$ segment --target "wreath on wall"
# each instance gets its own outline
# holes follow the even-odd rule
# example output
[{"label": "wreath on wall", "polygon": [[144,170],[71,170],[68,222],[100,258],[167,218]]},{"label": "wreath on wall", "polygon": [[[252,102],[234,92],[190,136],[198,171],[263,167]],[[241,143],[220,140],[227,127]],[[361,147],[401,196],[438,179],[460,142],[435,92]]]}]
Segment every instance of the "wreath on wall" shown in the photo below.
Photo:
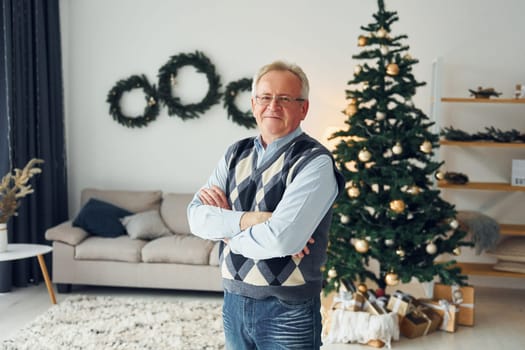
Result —
[{"label": "wreath on wall", "polygon": [[[198,118],[200,113],[207,111],[210,107],[218,102],[221,96],[219,92],[220,84],[220,79],[215,70],[215,66],[211,62],[202,52],[196,51],[195,53],[181,54],[172,56],[168,62],[160,68],[158,73],[159,81],[158,94],[163,103],[167,106],[169,115],[177,115],[184,120],[194,118]],[[174,83],[179,69],[185,66],[194,66],[198,72],[205,74],[209,85],[208,91],[206,95],[199,103],[187,104],[185,105],[181,103],[180,98],[172,95],[172,86]]]},{"label": "wreath on wall", "polygon": [[[159,110],[157,92],[154,85],[152,86],[144,75],[133,75],[126,79],[119,80],[109,92],[106,100],[110,106],[109,112],[117,122],[127,127],[142,127],[155,120],[159,114]],[[147,103],[143,115],[132,117],[127,116],[122,113],[120,105],[120,101],[124,93],[141,87],[145,94],[145,99]]]},{"label": "wreath on wall", "polygon": [[247,78],[243,78],[243,79],[229,83],[226,87],[224,95],[224,106],[227,110],[228,118],[239,125],[243,126],[249,129],[256,127],[256,121],[253,115],[251,110],[243,112],[235,105],[235,100],[239,92],[250,91],[252,83],[252,79]]}]

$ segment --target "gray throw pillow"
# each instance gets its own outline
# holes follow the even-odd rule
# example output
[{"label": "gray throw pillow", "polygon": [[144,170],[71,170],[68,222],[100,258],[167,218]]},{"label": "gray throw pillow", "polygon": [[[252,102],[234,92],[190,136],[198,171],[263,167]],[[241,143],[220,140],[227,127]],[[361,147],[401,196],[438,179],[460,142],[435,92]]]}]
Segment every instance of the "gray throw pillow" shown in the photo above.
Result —
[{"label": "gray throw pillow", "polygon": [[136,239],[149,240],[164,236],[171,235],[171,231],[167,228],[159,214],[158,210],[152,210],[150,211],[142,212],[122,218],[121,221],[131,239]]}]

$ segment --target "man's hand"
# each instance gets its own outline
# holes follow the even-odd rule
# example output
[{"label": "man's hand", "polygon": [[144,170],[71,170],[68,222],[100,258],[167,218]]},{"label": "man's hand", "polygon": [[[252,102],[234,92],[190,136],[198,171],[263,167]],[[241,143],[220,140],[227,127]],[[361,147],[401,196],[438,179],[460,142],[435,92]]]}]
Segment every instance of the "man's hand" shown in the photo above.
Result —
[{"label": "man's hand", "polygon": [[208,205],[217,207],[230,210],[231,208],[229,204],[226,196],[223,190],[215,185],[209,188],[203,188],[199,193],[199,198],[204,205]]},{"label": "man's hand", "polygon": [[312,244],[316,241],[311,237],[308,241],[306,246],[304,247],[302,251],[292,256],[298,258],[302,258],[306,255],[309,255],[310,253],[310,249],[308,248],[308,244]]}]

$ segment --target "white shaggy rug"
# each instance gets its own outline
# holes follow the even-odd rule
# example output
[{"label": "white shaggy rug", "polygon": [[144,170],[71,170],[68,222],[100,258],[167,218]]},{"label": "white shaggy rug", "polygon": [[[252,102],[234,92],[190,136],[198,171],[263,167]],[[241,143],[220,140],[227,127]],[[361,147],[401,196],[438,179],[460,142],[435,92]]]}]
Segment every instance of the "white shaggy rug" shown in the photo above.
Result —
[{"label": "white shaggy rug", "polygon": [[127,350],[161,350],[165,349],[196,350],[207,350],[224,349],[224,338],[222,320],[222,304],[218,302],[188,301],[163,301],[148,299],[90,296],[73,296],[54,306],[18,332],[15,336],[0,343],[0,350],[100,350],[104,349]]}]

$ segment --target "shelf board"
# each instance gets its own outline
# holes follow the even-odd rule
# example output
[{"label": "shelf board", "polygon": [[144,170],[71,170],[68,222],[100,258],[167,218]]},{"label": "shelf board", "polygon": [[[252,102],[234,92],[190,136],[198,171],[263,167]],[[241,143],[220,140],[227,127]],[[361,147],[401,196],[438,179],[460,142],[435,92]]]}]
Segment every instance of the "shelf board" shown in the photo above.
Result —
[{"label": "shelf board", "polygon": [[484,141],[454,141],[442,139],[439,143],[442,145],[450,146],[473,147],[479,147],[502,148],[525,148],[525,143],[517,143],[519,142],[511,143],[498,142]]},{"label": "shelf board", "polygon": [[525,225],[519,224],[503,224],[499,224],[501,234],[517,236],[525,236]]},{"label": "shelf board", "polygon": [[488,99],[481,98],[475,99],[477,98],[454,98],[445,97],[441,98],[442,103],[443,102],[469,103],[493,103],[498,104],[496,103],[511,104],[525,104],[525,100],[524,98],[520,99],[510,98],[486,98]]},{"label": "shelf board", "polygon": [[461,262],[456,265],[462,269],[462,274],[469,275],[491,276],[500,277],[504,277],[525,278],[525,273],[520,273],[505,271],[501,271],[493,269],[494,264],[486,263],[471,263]]},{"label": "shelf board", "polygon": [[455,184],[449,183],[445,181],[438,181],[438,187],[443,188],[459,189],[472,190],[480,190],[503,191],[525,191],[525,186],[513,186],[508,183],[503,183],[481,182],[469,182],[465,184]]}]

